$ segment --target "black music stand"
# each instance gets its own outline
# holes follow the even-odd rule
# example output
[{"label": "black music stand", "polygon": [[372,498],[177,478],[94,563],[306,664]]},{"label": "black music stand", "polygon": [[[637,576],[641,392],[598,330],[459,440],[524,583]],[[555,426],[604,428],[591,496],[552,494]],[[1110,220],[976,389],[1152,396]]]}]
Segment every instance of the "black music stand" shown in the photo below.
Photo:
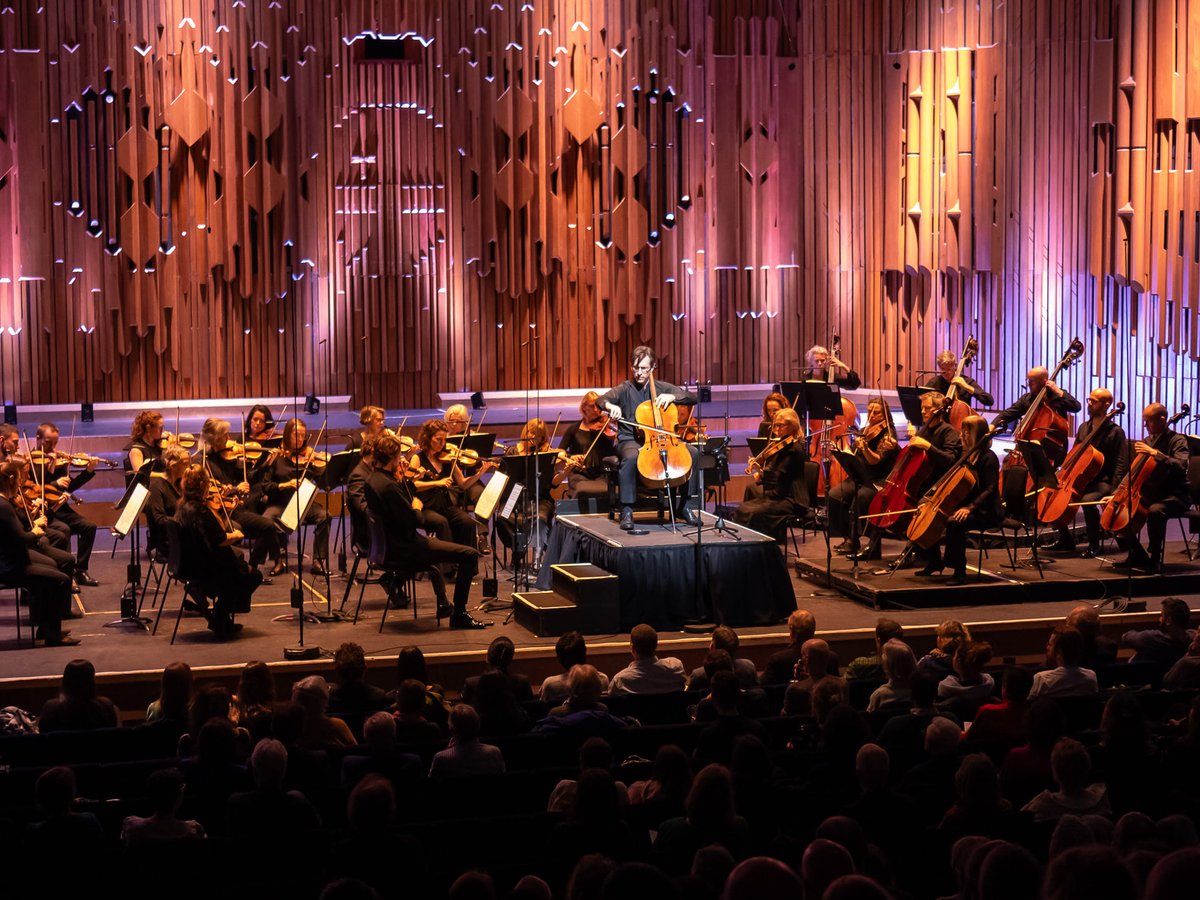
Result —
[{"label": "black music stand", "polygon": [[[1047,456],[1045,449],[1039,441],[1026,441],[1020,440],[1015,443],[1016,449],[1021,453],[1035,488],[1035,497],[1042,489],[1058,487],[1058,483],[1054,465]],[[1038,552],[1039,539],[1038,530],[1039,520],[1035,514],[1033,528],[1032,561],[1041,572],[1042,566]]]},{"label": "black music stand", "polygon": [[[842,414],[841,390],[837,384],[824,381],[805,381],[799,402],[803,404],[810,422],[815,419],[829,422]],[[826,485],[825,502],[820,508],[821,515],[824,519],[824,532],[827,554],[827,573],[831,570],[832,552],[828,531],[828,491],[829,459],[823,466]],[[821,444],[827,444],[830,438],[823,433],[820,437]],[[809,427],[807,436],[811,440],[814,435]],[[828,585],[832,586],[831,577],[827,577]]]},{"label": "black music stand", "polygon": [[[499,470],[509,478],[510,486],[514,483],[522,485],[524,489],[526,516],[526,526],[530,531],[525,536],[524,547],[518,552],[518,536],[521,530],[514,527],[513,540],[514,564],[513,578],[515,584],[523,556],[532,544],[534,558],[526,568],[535,570],[542,551],[539,523],[540,484],[552,484],[559,451],[551,450],[532,454],[505,456],[500,459]],[[528,590],[529,580],[528,572],[524,572],[525,586]]]},{"label": "black music stand", "polygon": [[799,381],[781,381],[777,386],[780,393],[784,395],[788,402],[789,406],[795,410],[802,418],[807,411],[804,405],[803,389],[805,382]]},{"label": "black music stand", "polygon": [[[337,534],[335,540],[337,549],[339,571],[344,575],[346,571],[345,527],[346,489],[349,476],[361,460],[361,449],[352,449],[339,452],[331,456],[325,468],[324,477],[324,486],[328,494],[341,488],[341,501],[339,507]],[[327,598],[327,610],[325,614],[317,614],[319,619],[326,622],[343,621],[351,618],[347,613],[332,610],[331,591]]]},{"label": "black music stand", "polygon": [[[872,482],[871,474],[863,459],[856,453],[835,448],[831,451],[834,459],[840,464],[847,475],[855,483],[855,492],[851,502],[851,532],[849,536],[852,546],[858,546],[860,537],[859,532],[859,515],[856,508],[857,502],[857,491],[859,487]],[[859,565],[859,552],[854,552],[852,562],[852,567],[853,576],[857,581]]]},{"label": "black music stand", "polygon": [[[140,586],[143,599],[147,588],[141,585],[140,534],[142,510],[149,497],[148,488],[149,474],[156,461],[148,458],[130,481],[122,497],[113,507],[124,513],[110,531],[115,538],[113,549],[114,556],[117,543],[132,533],[133,537],[130,546],[130,561],[127,565],[127,579],[120,598],[120,618],[108,623],[104,627],[129,625],[149,631],[150,619],[141,615],[141,605],[138,595]],[[136,508],[127,508],[136,494]],[[124,522],[131,523],[121,531]]]},{"label": "black music stand", "polygon": [[464,450],[471,450],[476,452],[480,458],[485,458],[493,455],[496,437],[495,433],[473,433],[464,435],[446,436],[446,446],[455,445]]},{"label": "black music stand", "polygon": [[907,422],[913,425],[916,429],[920,429],[924,424],[921,408],[921,396],[933,389],[920,386],[899,386],[897,390],[899,401]]}]

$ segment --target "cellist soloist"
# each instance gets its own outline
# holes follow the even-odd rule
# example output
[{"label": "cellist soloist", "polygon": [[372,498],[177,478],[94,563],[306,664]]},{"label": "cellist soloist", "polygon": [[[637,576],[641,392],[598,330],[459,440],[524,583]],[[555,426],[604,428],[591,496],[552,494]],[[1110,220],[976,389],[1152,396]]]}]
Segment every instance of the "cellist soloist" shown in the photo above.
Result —
[{"label": "cellist soloist", "polygon": [[[625,531],[633,528],[633,505],[636,499],[638,472],[637,465],[641,431],[635,423],[636,411],[640,403],[651,401],[650,378],[658,358],[651,347],[642,345],[635,348],[631,355],[631,377],[611,389],[600,398],[600,403],[611,415],[620,417],[617,451],[620,459],[619,478],[619,501],[621,505],[620,527]],[[694,505],[691,499],[696,490],[697,470],[696,462],[698,454],[693,445],[686,445],[691,458],[691,474],[687,483],[679,488],[676,514],[694,526],[698,521],[698,499]],[[696,404],[696,398],[681,388],[666,382],[656,380],[657,407],[664,409],[674,403]]]}]

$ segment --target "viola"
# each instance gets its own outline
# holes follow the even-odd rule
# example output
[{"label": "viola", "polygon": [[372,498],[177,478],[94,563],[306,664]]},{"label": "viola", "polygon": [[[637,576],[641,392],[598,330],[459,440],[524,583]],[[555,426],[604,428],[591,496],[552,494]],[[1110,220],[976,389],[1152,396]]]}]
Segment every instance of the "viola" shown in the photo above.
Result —
[{"label": "viola", "polygon": [[951,401],[951,408],[949,414],[949,421],[956,431],[960,431],[962,421],[971,414],[971,407],[965,402],[958,398],[958,385],[953,381],[961,376],[965,366],[973,361],[978,351],[978,343],[975,337],[971,335],[966,343],[963,354],[958,363],[946,395]]},{"label": "viola", "polygon": [[[1136,537],[1147,520],[1149,500],[1143,495],[1158,466],[1158,460],[1152,452],[1138,452],[1131,463],[1128,471],[1115,492],[1107,501],[1101,511],[1100,526],[1103,530],[1120,536]],[[1167,422],[1168,429],[1191,411],[1186,407]]]},{"label": "viola", "polygon": [[962,505],[977,483],[977,477],[970,467],[989,446],[988,439],[1002,428],[993,426],[979,441],[974,448],[951,467],[925,495],[907,529],[906,536],[911,543],[923,549],[928,549],[939,543],[945,532],[949,519]]},{"label": "viola", "polygon": [[637,465],[639,474],[656,488],[681,485],[688,480],[691,474],[692,462],[691,454],[684,443],[675,433],[678,422],[678,409],[673,403],[665,409],[658,408],[655,382],[652,370],[649,374],[650,399],[639,404],[635,413],[636,422],[643,429],[644,441],[638,452]]},{"label": "viola", "polygon": [[1039,521],[1051,527],[1059,527],[1067,524],[1074,518],[1077,504],[1086,487],[1091,484],[1102,469],[1105,461],[1104,454],[1092,446],[1106,423],[1124,412],[1125,404],[1119,401],[1099,425],[1082,441],[1077,442],[1056,474],[1056,487],[1042,489],[1038,494],[1037,507]]},{"label": "viola", "polygon": [[[809,451],[810,458],[818,464],[818,496],[824,497],[828,489],[838,484],[846,478],[844,470],[832,453],[833,449],[848,450],[848,434],[857,419],[858,411],[854,403],[846,397],[841,397],[842,413],[830,421],[818,420],[810,422],[811,433]],[[840,354],[840,335],[834,334],[831,341],[830,357],[837,358]],[[830,359],[827,363],[826,375],[828,384],[834,383],[836,368]]]},{"label": "viola", "polygon": [[163,448],[173,445],[181,447],[186,450],[194,449],[197,443],[196,435],[189,433],[181,433],[177,434],[169,432],[165,432],[156,443],[158,447]]}]

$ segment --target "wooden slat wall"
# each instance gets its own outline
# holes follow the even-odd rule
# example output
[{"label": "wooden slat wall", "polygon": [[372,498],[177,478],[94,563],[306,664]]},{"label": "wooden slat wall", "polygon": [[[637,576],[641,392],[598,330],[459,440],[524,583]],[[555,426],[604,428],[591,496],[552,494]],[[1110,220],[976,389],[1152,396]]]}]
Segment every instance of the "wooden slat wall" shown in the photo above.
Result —
[{"label": "wooden slat wall", "polygon": [[[0,394],[21,404],[328,391],[388,405],[431,404],[438,390],[579,386],[619,380],[632,346],[650,341],[663,353],[665,377],[735,383],[793,378],[808,346],[840,334],[845,355],[871,384],[911,383],[941,349],[980,336],[979,378],[1007,403],[1030,365],[1053,362],[1076,334],[1089,353],[1063,380],[1078,395],[1103,382],[1134,409],[1155,398],[1173,406],[1194,399],[1200,343],[1200,0],[979,0],[540,0],[278,0],[44,0],[0,18]],[[367,35],[398,52],[388,61],[366,59]]]}]

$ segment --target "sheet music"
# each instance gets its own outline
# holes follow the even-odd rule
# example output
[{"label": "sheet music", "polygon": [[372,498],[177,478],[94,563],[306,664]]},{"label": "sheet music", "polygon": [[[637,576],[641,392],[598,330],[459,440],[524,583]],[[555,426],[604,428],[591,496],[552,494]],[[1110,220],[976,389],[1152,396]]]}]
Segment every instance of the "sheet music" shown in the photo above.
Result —
[{"label": "sheet music", "polygon": [[289,501],[280,519],[281,524],[288,532],[294,532],[304,520],[308,509],[318,489],[316,483],[307,479],[304,479]]},{"label": "sheet music", "polygon": [[508,476],[500,472],[494,472],[476,503],[474,512],[479,519],[484,520],[490,518],[500,500],[509,481]]},{"label": "sheet music", "polygon": [[134,526],[149,496],[149,491],[143,483],[137,483],[133,487],[128,499],[117,522],[112,528],[112,533],[122,538],[126,537]]}]

